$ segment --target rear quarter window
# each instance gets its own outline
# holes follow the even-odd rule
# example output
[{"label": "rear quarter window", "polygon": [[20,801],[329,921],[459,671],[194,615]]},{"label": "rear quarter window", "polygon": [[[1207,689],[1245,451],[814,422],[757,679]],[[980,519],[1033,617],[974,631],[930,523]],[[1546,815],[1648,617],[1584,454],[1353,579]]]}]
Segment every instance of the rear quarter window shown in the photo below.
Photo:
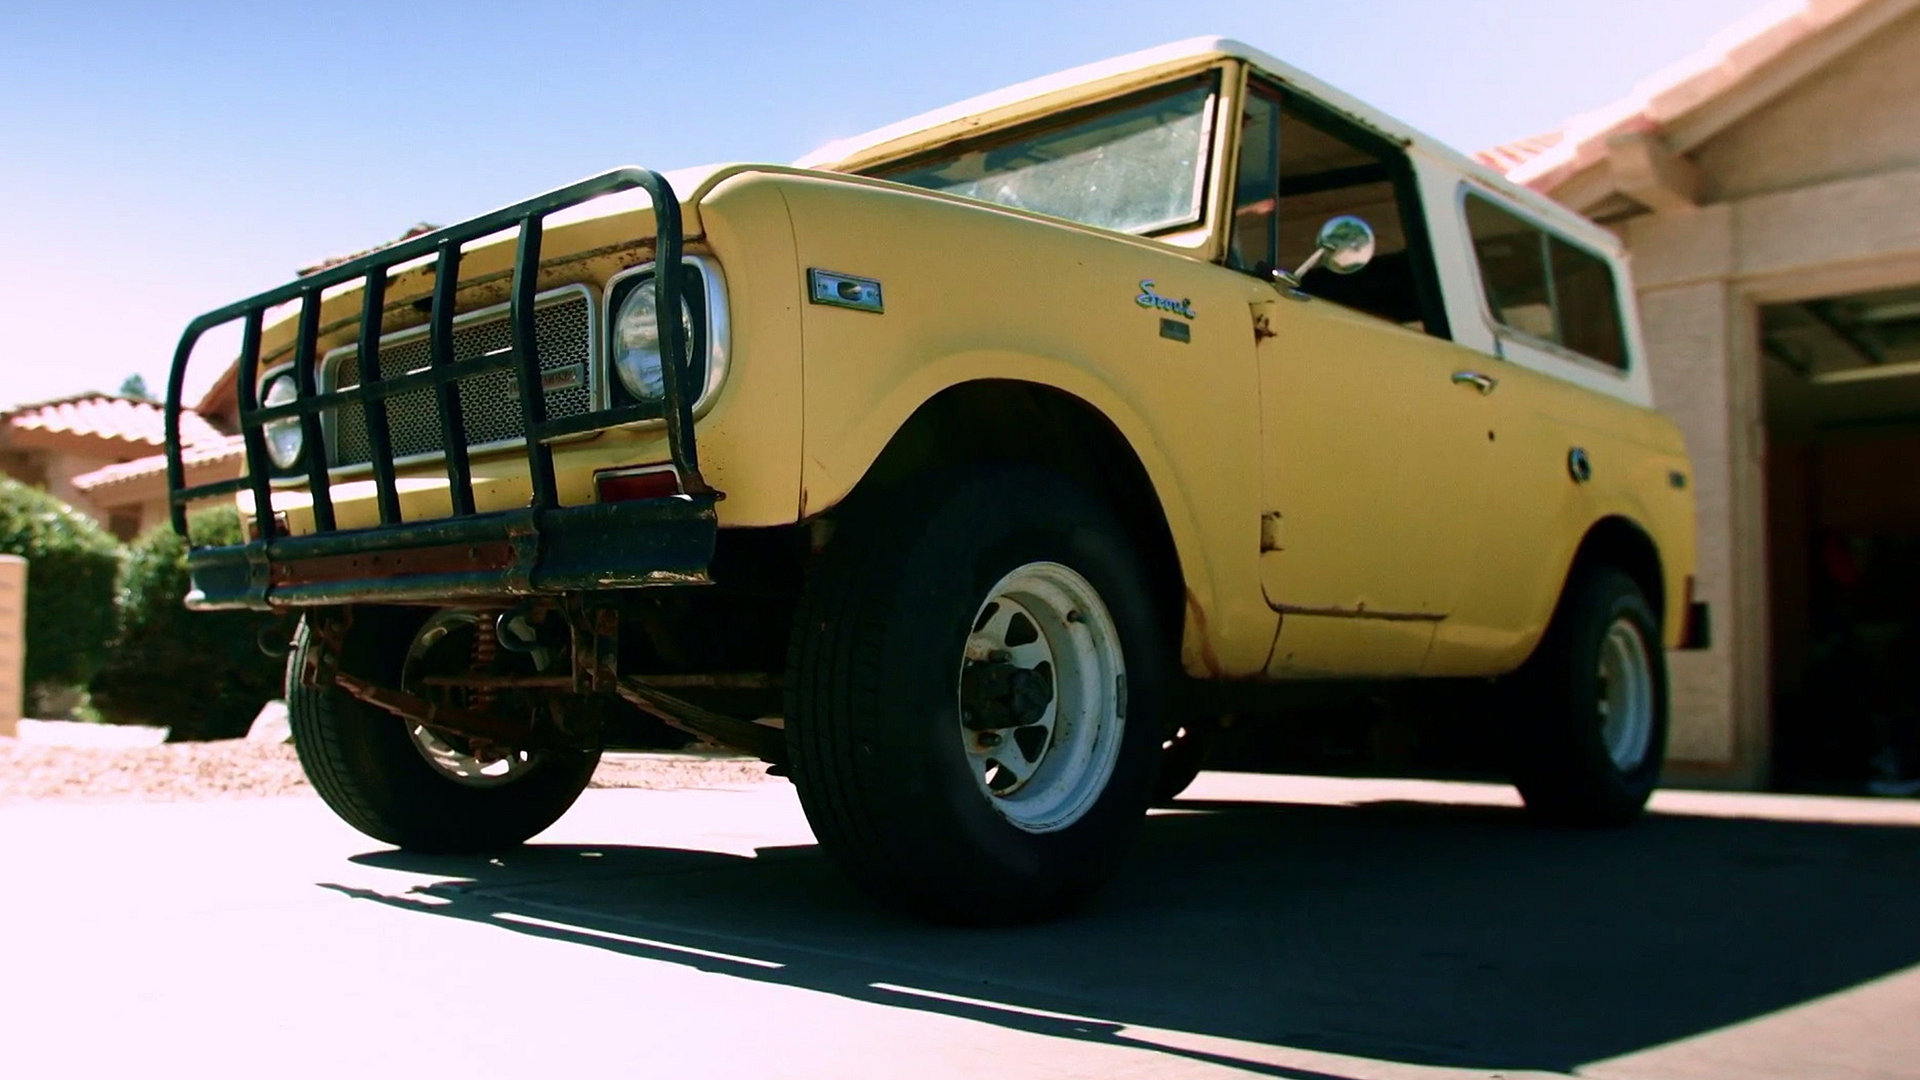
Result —
[{"label": "rear quarter window", "polygon": [[1500,325],[1622,371],[1629,367],[1616,279],[1608,260],[1555,234],[1471,191],[1465,197],[1466,218],[1489,312]]}]

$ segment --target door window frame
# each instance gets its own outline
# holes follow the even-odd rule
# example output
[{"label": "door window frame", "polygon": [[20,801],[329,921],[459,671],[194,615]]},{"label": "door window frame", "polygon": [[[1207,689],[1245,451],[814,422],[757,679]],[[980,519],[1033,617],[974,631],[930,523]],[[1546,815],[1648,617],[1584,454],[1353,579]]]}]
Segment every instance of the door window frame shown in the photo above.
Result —
[{"label": "door window frame", "polygon": [[[1392,185],[1426,334],[1444,340],[1453,340],[1433,238],[1428,222],[1416,167],[1406,145],[1373,130],[1364,123],[1280,79],[1249,65],[1232,121],[1236,132],[1249,100],[1258,93],[1278,101],[1283,130],[1274,145],[1276,182],[1274,223],[1270,231],[1278,233],[1280,195],[1285,189],[1285,179],[1278,167],[1284,135],[1284,120],[1290,115],[1380,160]],[[1251,276],[1259,276],[1255,268],[1228,267],[1241,161],[1241,147],[1237,137],[1231,155],[1223,164],[1228,175],[1221,189],[1225,194],[1220,220],[1226,235],[1220,247],[1219,264]],[[1315,297],[1318,302],[1338,303]]]},{"label": "door window frame", "polygon": [[[1477,308],[1504,359],[1504,343],[1506,338],[1559,359],[1575,362],[1586,369],[1629,381],[1640,359],[1628,319],[1630,299],[1622,297],[1620,260],[1554,227],[1522,205],[1470,180],[1462,180],[1455,189],[1455,208],[1473,275],[1473,292]],[[1618,366],[1575,350],[1559,342],[1539,336],[1502,321],[1493,310],[1466,201],[1472,197],[1540,231],[1546,238],[1557,240],[1600,261],[1608,269],[1614,303],[1614,313],[1625,363]],[[1547,270],[1546,286],[1559,324],[1558,300],[1551,272]]]}]

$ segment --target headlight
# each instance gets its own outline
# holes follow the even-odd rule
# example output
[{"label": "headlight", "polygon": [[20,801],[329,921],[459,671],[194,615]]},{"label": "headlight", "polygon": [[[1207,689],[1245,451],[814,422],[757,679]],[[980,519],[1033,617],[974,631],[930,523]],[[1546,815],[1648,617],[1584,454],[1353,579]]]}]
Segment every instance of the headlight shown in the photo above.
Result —
[{"label": "headlight", "polygon": [[[277,468],[292,469],[299,461],[303,450],[304,434],[300,417],[287,417],[270,421],[263,426],[268,455]],[[269,380],[261,399],[262,408],[287,404],[297,400],[298,390],[292,374],[281,374]]]},{"label": "headlight", "polygon": [[[656,290],[653,278],[649,277],[629,291],[616,314],[613,338],[615,370],[624,389],[642,403],[662,402],[664,395]],[[690,356],[693,342],[693,325],[690,306],[683,294],[681,302],[681,318],[684,340]]]}]

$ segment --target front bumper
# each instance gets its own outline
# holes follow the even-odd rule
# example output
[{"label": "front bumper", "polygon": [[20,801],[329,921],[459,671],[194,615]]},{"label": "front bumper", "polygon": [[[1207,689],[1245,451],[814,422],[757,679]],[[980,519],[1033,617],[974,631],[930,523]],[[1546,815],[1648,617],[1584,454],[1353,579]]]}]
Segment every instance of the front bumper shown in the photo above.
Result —
[{"label": "front bumper", "polygon": [[713,496],[698,495],[537,510],[531,508],[383,527],[256,540],[245,545],[195,548],[188,554],[192,586],[186,605],[197,610],[277,610],[315,605],[500,600],[606,589],[706,583],[718,531]]}]

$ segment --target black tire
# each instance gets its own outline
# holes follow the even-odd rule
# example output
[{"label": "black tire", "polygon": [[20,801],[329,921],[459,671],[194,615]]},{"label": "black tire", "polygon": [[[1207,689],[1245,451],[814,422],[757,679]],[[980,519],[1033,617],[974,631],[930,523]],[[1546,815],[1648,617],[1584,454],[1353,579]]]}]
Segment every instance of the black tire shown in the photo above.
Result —
[{"label": "black tire", "polygon": [[[1637,818],[1658,782],[1664,756],[1669,720],[1668,684],[1659,622],[1633,578],[1615,569],[1603,567],[1579,572],[1570,583],[1546,636],[1516,680],[1517,704],[1509,716],[1513,779],[1531,813],[1543,821],[1574,826],[1619,826]],[[1603,736],[1601,656],[1610,629],[1625,620],[1640,634],[1651,682],[1651,722],[1642,759],[1630,768],[1615,763]]]},{"label": "black tire", "polygon": [[[317,689],[299,686],[298,673],[314,643],[304,618],[296,633],[289,662],[286,694],[295,746],[305,774],[323,800],[342,820],[371,838],[409,850],[439,853],[473,853],[501,850],[521,844],[559,819],[586,787],[600,758],[599,752],[542,751],[531,770],[505,784],[489,787],[466,786],[436,769],[415,745],[405,722],[333,688]],[[419,609],[360,609],[346,638],[340,668],[388,687],[397,686],[408,645],[429,612]]]},{"label": "black tire", "polygon": [[1155,803],[1165,803],[1174,800],[1191,785],[1203,769],[1217,729],[1215,722],[1210,720],[1190,720],[1165,735],[1160,757],[1160,765],[1155,787]]},{"label": "black tire", "polygon": [[[948,923],[987,924],[1027,921],[1056,915],[1084,899],[1115,871],[1143,821],[1157,771],[1173,645],[1148,593],[1146,572],[1130,541],[1105,507],[1058,474],[1032,467],[994,467],[963,473],[849,510],[810,577],[794,628],[787,678],[787,739],[793,777],[810,824],[822,846],[859,886],[887,905]],[[1122,721],[1112,770],[1084,813],[1056,831],[1034,832],[1012,825],[981,787],[963,740],[959,700],[961,658],[982,603],[1006,573],[1042,561],[1067,566],[1093,587],[1111,617],[1124,666]]]}]

